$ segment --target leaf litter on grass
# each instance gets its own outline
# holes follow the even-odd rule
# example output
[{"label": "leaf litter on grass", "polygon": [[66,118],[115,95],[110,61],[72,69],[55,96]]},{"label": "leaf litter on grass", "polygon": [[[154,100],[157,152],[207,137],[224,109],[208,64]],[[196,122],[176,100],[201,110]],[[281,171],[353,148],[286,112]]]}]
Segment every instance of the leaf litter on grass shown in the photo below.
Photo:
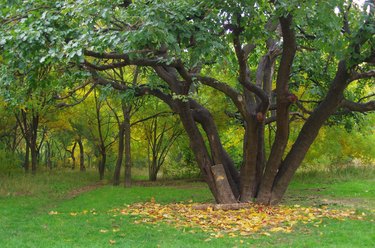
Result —
[{"label": "leaf litter on grass", "polygon": [[[257,234],[271,236],[271,233],[280,232],[289,233],[293,231],[293,226],[298,223],[308,224],[309,223],[316,227],[321,226],[325,218],[334,219],[343,221],[349,219],[362,220],[365,215],[356,214],[355,210],[345,209],[329,209],[326,205],[320,208],[314,207],[301,207],[300,205],[288,206],[267,206],[250,203],[246,204],[241,204],[241,208],[236,210],[229,210],[215,209],[215,205],[209,204],[205,209],[197,209],[197,205],[192,203],[183,203],[159,204],[152,198],[150,202],[140,203],[136,203],[119,208],[110,209],[107,213],[113,217],[124,215],[135,217],[134,224],[154,224],[165,223],[183,229],[192,229],[188,232],[195,233],[197,228],[205,232],[209,233],[212,238],[247,236]],[[85,210],[81,212],[66,213],[73,217],[79,215],[98,215],[97,211],[93,209],[89,211]],[[63,215],[63,213],[51,210],[48,215]],[[107,233],[108,229],[100,229],[99,233]],[[114,228],[113,232],[120,231]]]},{"label": "leaf litter on grass", "polygon": [[195,204],[189,203],[190,204],[176,203],[163,205],[159,204],[152,200],[152,201],[144,203],[137,203],[121,208],[114,208],[108,212],[114,216],[123,215],[135,216],[134,224],[146,223],[147,224],[166,223],[179,228],[192,228],[191,232],[195,232],[193,228],[198,228],[206,232],[210,233],[212,237],[219,238],[225,235],[232,237],[253,235],[258,233],[269,236],[274,232],[280,232],[289,233],[293,231],[293,226],[298,223],[312,223],[316,228],[320,226],[325,218],[340,220],[351,219],[361,220],[363,217],[356,214],[354,210],[341,210],[329,209],[326,207],[319,208],[311,207],[302,207],[298,205],[292,206],[266,206],[249,203],[244,205],[241,209],[235,210],[215,210],[211,207],[201,210],[197,210]]}]

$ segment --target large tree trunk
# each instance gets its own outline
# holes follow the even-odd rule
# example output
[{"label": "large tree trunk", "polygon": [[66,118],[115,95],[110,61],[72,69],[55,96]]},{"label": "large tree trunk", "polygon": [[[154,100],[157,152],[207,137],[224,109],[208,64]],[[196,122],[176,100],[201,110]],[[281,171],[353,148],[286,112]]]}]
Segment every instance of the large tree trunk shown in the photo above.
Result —
[{"label": "large tree trunk", "polygon": [[240,177],[238,172],[234,165],[233,161],[223,147],[220,138],[218,131],[212,116],[208,110],[196,102],[190,101],[195,110],[193,113],[194,120],[201,124],[204,131],[205,131],[209,144],[212,159],[214,165],[221,164],[226,172],[226,179],[228,182],[234,195],[238,200],[239,196],[239,181]]},{"label": "large tree trunk", "polygon": [[[233,199],[237,199],[231,189],[232,194],[226,194],[230,191],[224,192],[218,189],[214,175],[212,171],[211,167],[215,165],[210,156],[208,152],[203,138],[197,126],[190,110],[190,104],[187,102],[179,101],[177,106],[179,111],[180,118],[185,129],[188,135],[191,147],[195,155],[196,160],[201,170],[202,174],[210,189],[217,202],[224,203],[233,203]],[[218,144],[222,145],[219,140],[216,144],[216,136],[208,136],[211,144],[211,147],[219,150]],[[227,176],[231,176],[229,173]],[[227,185],[230,185],[229,181]],[[213,143],[215,140],[215,144]],[[225,179],[228,180],[228,178]]]},{"label": "large tree trunk", "polygon": [[245,202],[252,201],[256,194],[256,177],[257,173],[256,169],[258,144],[257,137],[258,133],[257,132],[257,126],[254,120],[248,119],[245,124],[245,132],[243,148],[243,163],[241,167],[241,199],[240,197],[241,202]]},{"label": "large tree trunk", "polygon": [[336,76],[325,98],[308,119],[304,125],[290,151],[282,163],[277,175],[273,184],[272,193],[270,200],[270,204],[276,204],[280,202],[291,180],[297,169],[301,164],[311,145],[317,136],[320,129],[328,118],[336,111],[344,96],[343,93],[349,82],[349,74],[347,70],[347,66],[345,61],[340,61],[336,75]]}]

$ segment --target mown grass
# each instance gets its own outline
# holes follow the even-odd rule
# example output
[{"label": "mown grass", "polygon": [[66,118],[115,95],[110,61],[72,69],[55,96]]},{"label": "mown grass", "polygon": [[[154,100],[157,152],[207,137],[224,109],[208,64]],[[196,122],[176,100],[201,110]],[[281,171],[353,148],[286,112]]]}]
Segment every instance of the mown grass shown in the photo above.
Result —
[{"label": "mown grass", "polygon": [[[97,183],[97,176],[95,172],[80,173],[67,171],[47,172],[34,176],[15,173],[11,176],[0,174],[0,247],[166,247],[375,247],[375,224],[374,220],[375,184],[372,169],[363,174],[358,172],[342,172],[346,177],[338,173],[330,175],[324,172],[297,175],[290,188],[283,204],[326,205],[331,208],[356,208],[359,214],[365,213],[364,220],[326,220],[318,227],[308,224],[298,224],[292,233],[273,233],[270,237],[259,234],[234,238],[226,237],[217,239],[196,229],[178,229],[166,224],[135,224],[136,216],[113,216],[108,210],[136,202],[146,202],[153,198],[159,203],[186,202],[192,200],[196,202],[208,202],[213,200],[204,183],[177,183],[173,186],[152,186],[144,187],[136,186],[129,189],[107,185],[77,195],[73,189]],[[50,211],[56,211],[58,215],[49,215]],[[88,214],[74,214],[86,212]]]}]

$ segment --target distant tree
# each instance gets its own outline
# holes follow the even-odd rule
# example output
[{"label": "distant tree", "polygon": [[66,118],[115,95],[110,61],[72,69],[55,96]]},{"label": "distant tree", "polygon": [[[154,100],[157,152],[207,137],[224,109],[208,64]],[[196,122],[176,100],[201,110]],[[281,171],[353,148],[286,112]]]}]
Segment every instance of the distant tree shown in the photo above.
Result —
[{"label": "distant tree", "polygon": [[152,181],[157,181],[157,175],[162,165],[163,165],[172,146],[182,133],[183,129],[181,128],[180,123],[175,121],[171,116],[167,117],[165,116],[155,115],[155,116],[143,124],[145,136],[147,141],[148,160],[149,180]]},{"label": "distant tree", "polygon": [[[124,183],[125,187],[131,187],[131,169],[132,165],[131,152],[131,118],[134,114],[139,108],[140,102],[135,100],[131,93],[130,96],[123,94],[118,94],[112,94],[114,102],[120,102],[115,108],[107,99],[107,105],[111,110],[116,120],[118,127],[118,147],[117,158],[114,173],[113,180],[113,184],[116,186],[120,184],[121,167],[123,162],[124,154],[125,152],[125,164]],[[131,81],[127,79],[129,73],[125,73],[120,67],[118,70],[112,70],[112,73],[107,73],[107,77],[111,78],[112,80],[117,81],[121,84],[125,86],[136,86],[139,74],[139,70],[140,69],[136,68],[130,73],[131,77]],[[121,114],[118,114],[118,108],[121,109]]]}]

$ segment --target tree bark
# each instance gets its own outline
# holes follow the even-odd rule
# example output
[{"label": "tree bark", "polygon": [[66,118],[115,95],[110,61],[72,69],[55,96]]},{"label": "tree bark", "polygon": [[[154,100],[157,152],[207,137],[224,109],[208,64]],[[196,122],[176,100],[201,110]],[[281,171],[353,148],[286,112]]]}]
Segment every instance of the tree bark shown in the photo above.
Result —
[{"label": "tree bark", "polygon": [[218,164],[218,165],[211,166],[211,170],[214,177],[216,186],[218,191],[220,191],[223,196],[227,199],[228,203],[235,202],[237,201],[237,199],[233,193],[233,192],[226,175],[226,172],[223,165],[222,164]]},{"label": "tree bark", "polygon": [[257,129],[257,125],[254,120],[248,119],[245,124],[245,132],[243,148],[243,163],[241,167],[241,199],[240,197],[241,202],[247,202],[252,201],[256,194],[257,182],[256,177],[257,173],[256,169],[257,161],[258,139],[257,138],[258,134]]},{"label": "tree bark", "polygon": [[157,179],[157,158],[152,158],[152,159],[149,164],[150,164],[149,173],[149,180],[152,181],[156,181]]}]

